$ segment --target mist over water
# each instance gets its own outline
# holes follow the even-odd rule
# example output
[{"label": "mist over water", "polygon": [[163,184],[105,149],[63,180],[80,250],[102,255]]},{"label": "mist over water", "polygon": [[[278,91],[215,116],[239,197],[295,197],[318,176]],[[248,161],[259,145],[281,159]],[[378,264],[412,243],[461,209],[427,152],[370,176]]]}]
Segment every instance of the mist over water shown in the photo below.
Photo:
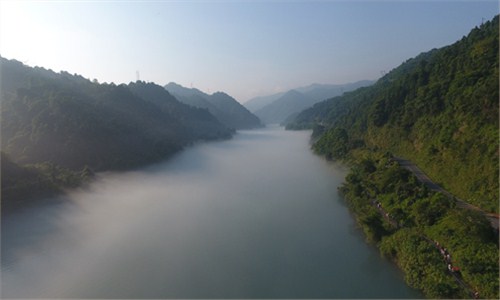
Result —
[{"label": "mist over water", "polygon": [[366,244],[337,191],[347,171],[343,166],[330,164],[310,153],[308,141],[310,132],[286,132],[279,127],[239,132],[233,140],[201,144],[190,148],[164,163],[138,171],[116,174],[104,174],[86,190],[74,192],[64,204],[49,204],[2,217],[2,297],[83,298],[417,298],[421,295],[405,286],[401,273],[388,261],[381,259],[376,249]]}]

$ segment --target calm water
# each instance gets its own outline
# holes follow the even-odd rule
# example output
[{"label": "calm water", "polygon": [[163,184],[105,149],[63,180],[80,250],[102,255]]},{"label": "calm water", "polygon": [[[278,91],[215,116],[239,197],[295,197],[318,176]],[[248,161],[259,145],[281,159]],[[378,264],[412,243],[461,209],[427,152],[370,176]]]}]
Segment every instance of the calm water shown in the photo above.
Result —
[{"label": "calm water", "polygon": [[2,218],[2,297],[87,298],[417,298],[421,295],[406,286],[400,273],[393,264],[381,258],[376,250],[365,243],[336,190],[347,171],[340,166],[329,164],[309,151],[309,132],[286,132],[278,127],[259,130],[239,132],[231,141],[201,144],[186,150],[165,163],[140,171],[117,174],[105,174],[87,190],[73,193],[67,204],[51,204]]}]

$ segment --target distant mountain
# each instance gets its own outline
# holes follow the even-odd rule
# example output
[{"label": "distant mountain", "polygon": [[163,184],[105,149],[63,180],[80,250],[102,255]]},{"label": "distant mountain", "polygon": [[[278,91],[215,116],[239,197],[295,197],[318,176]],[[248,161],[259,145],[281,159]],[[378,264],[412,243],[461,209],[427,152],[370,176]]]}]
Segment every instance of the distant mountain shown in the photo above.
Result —
[{"label": "distant mountain", "polygon": [[[315,83],[308,86],[295,88],[293,90],[300,92],[309,98],[313,99],[317,102],[325,100],[329,98],[337,96],[343,94],[344,92],[354,90],[360,87],[368,86],[374,83],[374,81],[367,80],[358,81],[358,82],[343,84],[319,84]],[[287,92],[282,92],[264,96],[259,96],[251,99],[247,101],[243,104],[247,109],[254,113],[258,110],[270,104],[279,98],[283,96]]]},{"label": "distant mountain", "polygon": [[269,124],[276,123],[280,123],[286,119],[290,115],[303,110],[311,106],[315,103],[314,100],[295,90],[291,90],[280,97],[271,103],[260,109],[255,112],[255,113],[264,123]]},{"label": "distant mountain", "polygon": [[[58,186],[73,186],[91,170],[97,171],[132,168],[164,159],[195,141],[231,137],[233,131],[219,122],[206,110],[194,108],[179,102],[160,86],[150,83],[139,82],[126,85],[100,84],[66,72],[57,73],[41,68],[31,68],[17,61],[0,58],[1,127],[2,175],[2,205],[10,202],[15,195],[36,194],[40,191],[59,191]],[[27,178],[41,178],[37,184],[27,183]]]},{"label": "distant mountain", "polygon": [[371,85],[375,82],[374,81],[366,80],[362,80],[356,82],[344,84],[312,84],[306,87],[299,88],[295,89],[315,101],[315,103],[337,96],[341,95],[345,92],[351,91],[359,88]]},{"label": "distant mountain", "polygon": [[252,111],[265,123],[283,123],[292,116],[297,114],[304,109],[310,107],[316,103],[342,94],[360,87],[371,85],[372,81],[365,80],[346,84],[313,84],[305,87],[301,87],[284,93],[279,93],[271,95],[254,98],[243,104]]},{"label": "distant mountain", "polygon": [[262,126],[260,120],[232,97],[222,92],[217,92],[211,95],[206,94],[195,88],[187,88],[172,82],[163,87],[180,101],[191,106],[206,109],[223,124],[230,128],[239,129],[248,129],[260,127]]},{"label": "distant mountain", "polygon": [[247,109],[253,113],[254,113],[265,106],[270,104],[285,94],[287,92],[280,92],[282,93],[271,94],[273,95],[262,96],[256,97],[251,99],[244,103],[243,104]]},{"label": "distant mountain", "polygon": [[230,130],[205,109],[190,106],[180,102],[166,90],[162,87],[153,83],[135,82],[128,85],[129,88],[132,92],[146,101],[158,106],[164,113],[178,117],[180,123],[182,123],[187,135],[188,134],[194,139],[214,139],[228,134]]}]

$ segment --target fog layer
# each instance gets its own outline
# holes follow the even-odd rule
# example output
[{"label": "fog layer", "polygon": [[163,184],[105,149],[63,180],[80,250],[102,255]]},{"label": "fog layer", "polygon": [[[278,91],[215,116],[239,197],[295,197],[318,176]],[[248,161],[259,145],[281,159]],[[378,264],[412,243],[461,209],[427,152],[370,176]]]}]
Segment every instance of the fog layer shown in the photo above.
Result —
[{"label": "fog layer", "polygon": [[381,259],[373,248],[365,244],[337,191],[346,171],[341,166],[329,164],[309,151],[308,132],[286,132],[278,128],[239,132],[233,140],[196,145],[164,163],[139,171],[117,174],[104,174],[86,190],[72,193],[65,204],[49,204],[2,218],[2,297],[155,298],[401,298],[419,296],[404,284],[402,276],[390,262]]}]

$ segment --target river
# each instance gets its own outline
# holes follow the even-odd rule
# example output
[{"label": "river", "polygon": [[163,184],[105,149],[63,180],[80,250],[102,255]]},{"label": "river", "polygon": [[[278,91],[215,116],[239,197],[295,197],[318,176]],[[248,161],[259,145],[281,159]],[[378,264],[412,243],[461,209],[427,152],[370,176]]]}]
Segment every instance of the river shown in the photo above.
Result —
[{"label": "river", "polygon": [[367,244],[337,190],[347,171],[343,166],[329,163],[311,153],[308,142],[310,132],[292,132],[271,128],[239,132],[232,140],[199,144],[189,148],[165,162],[138,171],[100,174],[98,179],[87,188],[72,192],[63,203],[44,204],[2,217],[2,297],[41,298],[420,298],[421,294],[409,288],[404,282],[402,273],[390,262],[381,258],[376,248]]}]

